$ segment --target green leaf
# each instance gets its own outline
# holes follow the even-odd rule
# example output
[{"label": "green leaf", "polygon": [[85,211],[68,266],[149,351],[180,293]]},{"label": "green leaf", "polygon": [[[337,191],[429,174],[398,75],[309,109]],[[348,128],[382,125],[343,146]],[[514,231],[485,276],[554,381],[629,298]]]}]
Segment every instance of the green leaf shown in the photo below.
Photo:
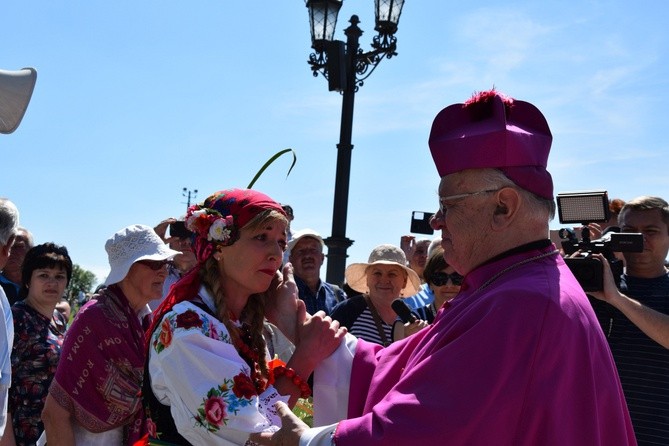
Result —
[{"label": "green leaf", "polygon": [[261,167],[247,187],[249,189],[251,189],[255,183],[266,169],[277,159],[283,155],[289,152],[293,154],[293,161],[287,173],[286,178],[288,177],[293,168],[296,163],[296,155],[293,149],[288,148],[278,152],[274,155]]}]

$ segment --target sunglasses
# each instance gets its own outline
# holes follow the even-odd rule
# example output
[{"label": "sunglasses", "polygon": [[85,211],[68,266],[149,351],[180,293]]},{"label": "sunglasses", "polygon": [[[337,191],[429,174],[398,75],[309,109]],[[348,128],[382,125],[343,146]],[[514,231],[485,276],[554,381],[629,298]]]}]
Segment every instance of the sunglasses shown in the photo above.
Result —
[{"label": "sunglasses", "polygon": [[449,278],[454,286],[460,286],[464,280],[464,276],[457,273],[453,273],[449,274],[441,272],[438,272],[433,275],[430,281],[433,285],[438,286],[442,286],[448,284]]},{"label": "sunglasses", "polygon": [[157,271],[164,268],[165,266],[173,264],[171,260],[156,261],[148,260],[141,260],[136,262],[135,262],[143,265],[149,268],[154,271]]}]

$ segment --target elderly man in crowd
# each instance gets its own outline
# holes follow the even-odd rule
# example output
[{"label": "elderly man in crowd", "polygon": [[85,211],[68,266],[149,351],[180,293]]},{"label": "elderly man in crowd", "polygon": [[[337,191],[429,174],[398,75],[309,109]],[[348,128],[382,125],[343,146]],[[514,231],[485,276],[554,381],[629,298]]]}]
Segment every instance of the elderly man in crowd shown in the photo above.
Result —
[{"label": "elderly man in crowd", "polygon": [[428,142],[441,180],[439,187],[439,209],[431,224],[441,231],[445,260],[465,277],[460,294],[441,309],[432,325],[386,348],[347,336],[346,341],[315,372],[315,428],[309,429],[278,403],[283,425],[277,433],[256,438],[268,444],[309,445],[453,444],[458,445],[634,445],[635,438],[613,359],[588,299],[554,246],[548,239],[548,222],[554,210],[552,179],[546,168],[552,137],[544,116],[532,104],[507,98],[494,91],[480,93],[466,103],[449,106],[436,116]]},{"label": "elderly man in crowd", "polygon": [[2,269],[0,275],[0,285],[4,290],[10,305],[12,305],[19,300],[19,292],[22,280],[22,265],[26,254],[34,245],[33,235],[25,228],[19,227],[16,231],[11,253],[5,265]]},{"label": "elderly man in crowd", "polygon": [[336,304],[346,299],[346,293],[337,286],[321,280],[320,275],[320,270],[323,264],[325,256],[323,252],[324,242],[321,236],[315,231],[311,229],[304,229],[295,233],[288,243],[289,259],[294,269],[294,276],[298,289],[298,297],[305,302],[307,312],[312,315],[322,309],[328,316]]},{"label": "elderly man in crowd", "polygon": [[[11,362],[10,358],[13,344],[14,333],[12,313],[6,295],[0,286],[0,440],[5,430],[6,422],[8,395],[8,391],[11,384]],[[11,249],[14,239],[19,219],[18,211],[15,205],[10,201],[0,197],[0,268],[4,267],[11,253]]]}]

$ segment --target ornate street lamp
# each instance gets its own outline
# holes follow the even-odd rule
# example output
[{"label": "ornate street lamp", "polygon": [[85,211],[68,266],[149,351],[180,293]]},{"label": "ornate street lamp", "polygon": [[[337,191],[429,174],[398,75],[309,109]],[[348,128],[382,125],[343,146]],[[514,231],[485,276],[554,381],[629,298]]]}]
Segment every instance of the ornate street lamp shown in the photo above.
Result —
[{"label": "ornate street lamp", "polygon": [[332,235],[325,239],[328,251],[327,281],[333,283],[343,283],[348,247],[354,242],[346,237],[346,229],[352,145],[351,140],[355,92],[360,88],[382,60],[397,55],[395,34],[403,6],[405,0],[374,0],[377,35],[373,37],[370,51],[364,52],[359,45],[359,39],[363,32],[358,26],[360,22],[357,15],[353,15],[349,21],[351,25],[343,31],[347,38],[346,42],[333,39],[338,13],[344,0],[305,0],[309,13],[313,53],[308,57],[314,77],[321,74],[327,79],[330,91],[339,91],[342,95],[342,109],[340,133],[340,140],[337,146],[338,151],[333,212]]}]

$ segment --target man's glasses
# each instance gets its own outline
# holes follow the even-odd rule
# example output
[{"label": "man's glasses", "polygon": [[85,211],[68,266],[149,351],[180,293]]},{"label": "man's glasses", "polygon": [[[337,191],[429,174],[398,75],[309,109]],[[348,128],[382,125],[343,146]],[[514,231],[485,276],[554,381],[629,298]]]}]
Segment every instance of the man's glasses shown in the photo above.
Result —
[{"label": "man's glasses", "polygon": [[454,286],[460,286],[463,282],[464,278],[465,277],[457,273],[453,273],[449,274],[441,272],[438,272],[433,275],[430,281],[433,285],[438,286],[442,286],[447,284],[450,278]]},{"label": "man's glasses", "polygon": [[149,268],[154,271],[157,271],[167,266],[172,264],[171,260],[156,261],[148,260],[142,260],[135,262],[143,265],[148,267]]}]

